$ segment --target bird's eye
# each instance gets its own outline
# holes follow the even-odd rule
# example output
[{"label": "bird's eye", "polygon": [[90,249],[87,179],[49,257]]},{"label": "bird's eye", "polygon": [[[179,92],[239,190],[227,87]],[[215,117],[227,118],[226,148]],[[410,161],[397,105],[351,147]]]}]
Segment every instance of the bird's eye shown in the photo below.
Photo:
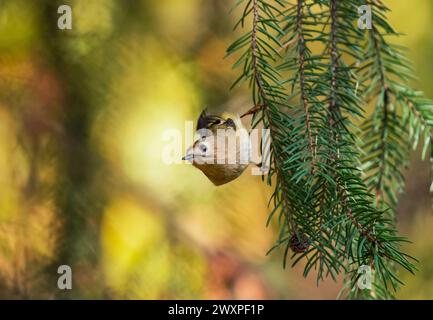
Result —
[{"label": "bird's eye", "polygon": [[200,149],[202,152],[206,152],[207,150],[207,146],[203,144],[201,146],[200,144]]}]

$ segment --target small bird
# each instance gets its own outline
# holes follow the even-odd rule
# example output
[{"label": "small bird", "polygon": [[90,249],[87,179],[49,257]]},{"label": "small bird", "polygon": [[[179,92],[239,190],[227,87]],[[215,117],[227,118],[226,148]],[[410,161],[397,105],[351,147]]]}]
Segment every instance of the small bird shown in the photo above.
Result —
[{"label": "small bird", "polygon": [[209,115],[205,108],[200,115],[197,122],[197,130],[201,137],[187,150],[187,154],[181,159],[189,161],[206,175],[213,184],[217,186],[225,184],[239,177],[247,167],[249,163],[250,142],[248,133],[241,123],[240,118],[226,118],[214,115]]}]

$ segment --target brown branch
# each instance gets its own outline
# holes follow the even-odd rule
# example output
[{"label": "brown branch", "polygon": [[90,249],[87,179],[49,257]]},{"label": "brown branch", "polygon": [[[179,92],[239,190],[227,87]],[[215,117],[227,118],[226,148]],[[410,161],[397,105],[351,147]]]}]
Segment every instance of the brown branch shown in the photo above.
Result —
[{"label": "brown branch", "polygon": [[282,52],[283,50],[288,48],[288,47],[293,45],[298,39],[298,37],[293,37],[292,39],[288,41],[284,44],[278,49],[278,52]]},{"label": "brown branch", "polygon": [[315,151],[311,126],[311,122],[309,110],[309,104],[308,97],[306,92],[305,75],[305,53],[306,49],[305,40],[303,33],[303,10],[304,0],[297,0],[297,19],[296,30],[298,35],[299,55],[299,78],[301,97],[302,103],[304,110],[306,118],[306,132],[308,136],[309,146],[310,152],[312,156],[312,171],[314,171],[315,163]]},{"label": "brown branch", "polygon": [[[330,38],[331,45],[330,49],[331,61],[331,95],[329,103],[329,110],[330,112],[329,123],[331,127],[335,127],[338,121],[337,116],[341,117],[341,111],[336,100],[336,95],[338,90],[337,77],[337,73],[340,65],[339,61],[340,57],[337,43],[338,41],[338,27],[337,4],[337,0],[331,0],[330,3],[331,25]],[[345,213],[350,219],[352,223],[357,229],[361,236],[365,236],[370,243],[378,244],[377,238],[372,235],[371,230],[366,228],[354,217],[352,209],[348,203],[348,190],[343,186],[336,186],[342,193],[342,197],[343,209]],[[333,154],[331,157],[335,163],[339,153],[338,150],[338,136],[333,132],[337,147],[337,154]]]},{"label": "brown branch", "polygon": [[331,42],[331,97],[329,105],[330,113],[331,114],[330,121],[331,121],[330,125],[334,125],[335,119],[333,116],[333,113],[337,107],[337,113],[339,110],[336,102],[337,82],[337,70],[339,67],[339,56],[337,44],[337,32],[338,34],[337,27],[337,5],[335,0],[331,0],[331,30],[330,34]]},{"label": "brown branch", "polygon": [[344,194],[343,199],[343,206],[347,206],[347,210],[346,215],[350,218],[352,222],[355,226],[360,234],[361,235],[366,237],[369,242],[377,245],[379,242],[377,238],[373,235],[370,229],[365,227],[354,217],[352,209],[350,207],[347,202],[347,190],[343,190]]},{"label": "brown branch", "polygon": [[264,104],[260,104],[256,105],[251,108],[246,112],[239,117],[242,118],[248,115],[253,115],[262,110],[263,110],[264,106]]},{"label": "brown branch", "polygon": [[[262,102],[259,106],[264,112],[269,123],[269,128],[271,133],[271,137],[276,134],[275,126],[273,122],[272,118],[269,114],[269,105],[266,93],[263,87],[261,73],[257,66],[258,55],[257,40],[257,25],[259,21],[258,0],[253,0],[253,26],[251,43],[252,57],[252,61],[253,77],[259,91],[259,96]],[[279,153],[280,152],[275,152],[275,148],[271,143],[271,147],[275,156],[275,171],[277,175],[277,179],[282,183],[282,194],[285,206],[290,207],[290,202],[287,197],[287,188],[283,182],[284,181],[281,170],[283,162]],[[285,216],[291,227],[292,231],[296,231],[296,227],[291,216],[286,213]],[[249,113],[248,111],[245,115]]]},{"label": "brown branch", "polygon": [[370,33],[376,55],[376,61],[380,74],[380,84],[384,91],[383,102],[383,114],[382,121],[383,125],[381,135],[381,150],[383,150],[380,155],[380,166],[378,174],[378,178],[375,189],[376,195],[376,207],[383,198],[383,191],[382,184],[383,178],[385,174],[385,163],[388,151],[387,148],[385,132],[386,132],[388,125],[388,107],[390,98],[389,96],[390,92],[388,86],[386,82],[386,78],[384,68],[382,61],[382,57],[380,48],[380,44],[376,34],[377,30],[374,25]]}]

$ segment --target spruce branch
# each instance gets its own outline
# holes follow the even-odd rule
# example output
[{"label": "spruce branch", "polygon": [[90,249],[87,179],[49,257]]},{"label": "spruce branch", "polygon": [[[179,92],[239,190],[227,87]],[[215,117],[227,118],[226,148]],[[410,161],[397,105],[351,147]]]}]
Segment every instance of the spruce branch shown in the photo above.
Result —
[{"label": "spruce branch", "polygon": [[299,81],[300,91],[302,103],[304,110],[305,115],[306,133],[308,137],[309,144],[309,148],[312,156],[313,162],[312,166],[314,169],[314,154],[313,135],[311,125],[309,106],[308,96],[306,90],[305,61],[307,53],[307,48],[305,44],[305,39],[303,29],[303,12],[304,0],[298,0],[297,3],[296,26],[296,32],[298,40],[298,48],[299,70]]},{"label": "spruce branch", "polygon": [[[386,14],[389,10],[383,3],[366,1],[372,8],[372,17],[374,24],[367,37],[366,52],[362,70],[366,89],[364,94],[367,101],[376,99],[376,110],[364,125],[366,133],[363,148],[366,154],[363,160],[364,169],[367,175],[366,183],[376,192],[377,202],[382,208],[390,208],[392,213],[396,207],[398,194],[404,190],[404,179],[402,170],[408,166],[410,147],[416,148],[420,140],[424,137],[423,159],[431,140],[432,127],[427,120],[433,116],[433,102],[423,97],[423,93],[413,90],[409,85],[409,81],[414,80],[413,69],[404,54],[404,48],[388,43],[385,38],[400,35],[386,22]],[[408,127],[411,134],[405,133]]]},{"label": "spruce branch", "polygon": [[[348,297],[385,298],[391,295],[390,287],[395,290],[401,281],[390,266],[396,264],[413,273],[414,267],[410,257],[400,250],[400,244],[406,240],[397,236],[393,220],[377,205],[368,184],[363,181],[359,160],[357,135],[359,131],[352,120],[365,114],[362,108],[363,100],[358,91],[359,81],[356,77],[357,66],[352,61],[362,59],[362,32],[354,27],[357,16],[357,1],[317,0],[311,1],[297,0],[294,4],[275,0],[248,0],[237,26],[245,27],[245,21],[251,16],[251,28],[228,48],[228,54],[238,53],[239,57],[233,67],[242,67],[242,72],[235,85],[243,80],[249,82],[252,92],[253,107],[244,114],[253,114],[252,127],[261,122],[271,132],[271,169],[267,180],[270,185],[275,177],[275,188],[271,200],[275,206],[269,216],[269,222],[279,211],[280,235],[273,249],[284,246],[284,266],[290,249],[294,252],[292,267],[301,261],[305,261],[304,276],[316,269],[318,281],[330,276],[335,279],[342,271],[348,278]],[[371,266],[375,274],[375,292],[360,293],[356,285],[359,275],[357,271],[364,265]],[[326,49],[320,53],[313,53],[311,48],[319,44]],[[391,118],[386,110],[387,127]],[[383,184],[389,183],[389,179],[384,179]]]},{"label": "spruce branch", "polygon": [[[279,40],[268,31],[269,27],[278,33],[282,33],[277,23],[276,15],[281,13],[277,8],[262,0],[252,0],[247,2],[244,12],[237,25],[242,25],[249,15],[252,19],[252,29],[236,41],[228,48],[227,53],[232,54],[240,50],[244,50],[235,66],[243,65],[243,71],[239,79],[248,81],[252,88],[252,96],[254,107],[247,112],[253,114],[253,123],[256,116],[261,118],[265,128],[270,128],[271,136],[282,143],[275,142],[271,144],[270,156],[273,161],[267,183],[271,183],[271,179],[274,174],[276,178],[275,191],[271,198],[274,204],[274,208],[269,218],[279,211],[279,220],[281,224],[281,232],[276,247],[286,245],[285,254],[289,252],[290,237],[286,236],[292,232],[298,232],[291,212],[297,212],[293,209],[295,204],[300,208],[307,208],[303,204],[299,204],[299,194],[303,192],[301,187],[292,183],[287,177],[287,173],[284,169],[285,161],[284,157],[287,157],[287,149],[281,136],[287,127],[287,116],[278,109],[282,101],[286,100],[286,95],[282,87],[279,83],[279,72],[270,65],[274,59],[269,50],[276,54],[276,50],[265,42],[265,38],[276,47],[280,46]],[[298,214],[303,215],[304,211]]]}]

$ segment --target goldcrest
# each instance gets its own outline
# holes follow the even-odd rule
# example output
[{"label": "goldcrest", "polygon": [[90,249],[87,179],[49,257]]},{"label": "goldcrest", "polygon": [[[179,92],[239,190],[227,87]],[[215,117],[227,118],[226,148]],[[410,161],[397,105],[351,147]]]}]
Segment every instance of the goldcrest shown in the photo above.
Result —
[{"label": "goldcrest", "polygon": [[208,114],[206,108],[200,115],[197,122],[197,130],[201,137],[188,149],[186,155],[181,159],[189,161],[206,175],[213,184],[217,186],[225,184],[239,177],[247,167],[249,163],[250,142],[247,130],[243,126],[239,117],[222,117]]}]

